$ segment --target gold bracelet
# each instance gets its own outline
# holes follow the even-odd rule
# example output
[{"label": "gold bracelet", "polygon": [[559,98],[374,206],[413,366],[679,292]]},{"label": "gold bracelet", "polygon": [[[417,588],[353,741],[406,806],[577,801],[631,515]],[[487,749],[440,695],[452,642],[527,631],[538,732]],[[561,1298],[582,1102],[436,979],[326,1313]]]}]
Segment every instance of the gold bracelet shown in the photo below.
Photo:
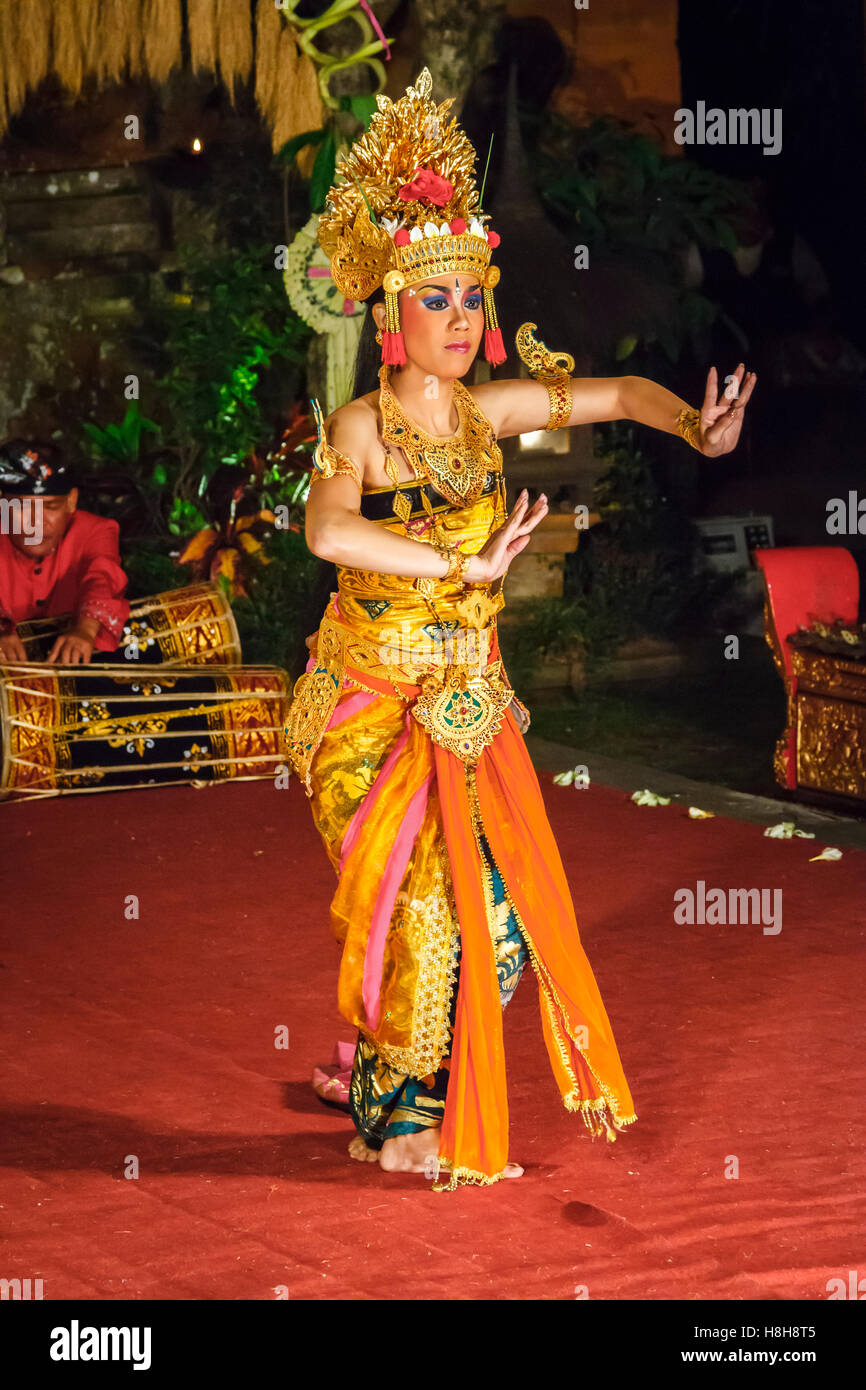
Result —
[{"label": "gold bracelet", "polygon": [[701,412],[693,408],[684,408],[678,415],[675,422],[677,431],[693,448],[701,449],[700,439],[701,435]]},{"label": "gold bracelet", "polygon": [[445,544],[441,544],[434,547],[439,555],[447,560],[448,566],[445,575],[441,577],[440,582],[447,581],[465,585],[464,575],[469,563],[470,556],[456,547]]},{"label": "gold bracelet", "polygon": [[456,547],[450,546],[445,543],[421,542],[431,545],[438,555],[447,561],[448,567],[445,574],[439,578],[427,577],[419,577],[414,580],[413,587],[423,595],[429,597],[434,593],[436,583],[450,580],[458,574],[462,574],[468,564],[469,557],[462,554]]},{"label": "gold bracelet", "polygon": [[469,554],[463,552],[458,549],[455,549],[456,570],[454,576],[448,575],[461,585],[467,584],[464,576],[468,566],[470,558]]},{"label": "gold bracelet", "polygon": [[573,402],[572,379],[569,375],[557,381],[545,383],[547,388],[550,404],[550,415],[546,430],[554,430],[567,425],[571,415]]}]

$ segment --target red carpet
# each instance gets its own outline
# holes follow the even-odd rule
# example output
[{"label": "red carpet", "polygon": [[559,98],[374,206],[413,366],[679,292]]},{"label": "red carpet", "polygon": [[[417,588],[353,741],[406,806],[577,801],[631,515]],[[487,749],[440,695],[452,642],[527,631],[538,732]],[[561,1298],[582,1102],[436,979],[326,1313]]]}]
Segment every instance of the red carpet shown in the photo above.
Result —
[{"label": "red carpet", "polygon": [[[572,1299],[580,1286],[594,1299],[826,1299],[826,1281],[863,1265],[863,987],[865,856],[848,850],[840,862],[808,864],[818,841],[768,841],[759,828],[719,818],[693,823],[681,807],[637,808],[620,791],[558,787],[544,774],[545,796],[573,890],[583,937],[611,1018],[639,1118],[614,1144],[592,1143],[581,1120],[561,1109],[542,1043],[534,981],[527,974],[505,1016],[512,1123],[511,1156],[527,1166],[523,1179],[436,1195],[421,1175],[391,1175],[346,1157],[351,1120],[320,1105],[308,1083],[315,1061],[329,1061],[335,1036],[351,1037],[335,1008],[338,947],[329,934],[326,909],[335,882],[298,783],[280,792],[267,782],[83,796],[0,806],[3,842],[4,972],[3,1277],[43,1278],[45,1299],[270,1299],[284,1285],[293,1299]],[[783,930],[766,936],[759,925],[676,925],[673,894],[701,879],[710,887],[782,888]],[[289,1050],[273,1047],[281,1024],[289,1029]],[[124,914],[131,893],[140,901],[137,921]],[[138,1179],[123,1177],[132,1154],[139,1160]]]}]

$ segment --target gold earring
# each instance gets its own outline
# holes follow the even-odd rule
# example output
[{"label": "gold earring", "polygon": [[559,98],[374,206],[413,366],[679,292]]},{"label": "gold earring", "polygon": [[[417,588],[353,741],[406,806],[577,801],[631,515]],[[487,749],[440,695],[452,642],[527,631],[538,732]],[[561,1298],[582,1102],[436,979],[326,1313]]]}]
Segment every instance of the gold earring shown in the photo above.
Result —
[{"label": "gold earring", "polygon": [[376,331],[376,340],[377,344],[381,345],[383,340],[382,336],[382,332],[381,328]]}]

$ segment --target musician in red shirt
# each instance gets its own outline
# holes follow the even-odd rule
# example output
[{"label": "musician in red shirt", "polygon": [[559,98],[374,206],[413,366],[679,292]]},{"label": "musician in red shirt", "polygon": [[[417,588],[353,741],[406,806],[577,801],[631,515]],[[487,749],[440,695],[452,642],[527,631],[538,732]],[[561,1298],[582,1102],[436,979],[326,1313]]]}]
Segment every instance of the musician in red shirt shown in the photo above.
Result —
[{"label": "musician in red shirt", "polygon": [[129,617],[129,602],[122,597],[128,581],[120,564],[117,522],[77,508],[78,491],[57,447],[49,442],[14,439],[0,446],[0,661],[28,661],[25,649],[15,625],[30,619],[72,614],[66,630],[58,636],[47,657],[47,662],[67,664],[89,663],[94,651],[105,652],[116,650]]}]

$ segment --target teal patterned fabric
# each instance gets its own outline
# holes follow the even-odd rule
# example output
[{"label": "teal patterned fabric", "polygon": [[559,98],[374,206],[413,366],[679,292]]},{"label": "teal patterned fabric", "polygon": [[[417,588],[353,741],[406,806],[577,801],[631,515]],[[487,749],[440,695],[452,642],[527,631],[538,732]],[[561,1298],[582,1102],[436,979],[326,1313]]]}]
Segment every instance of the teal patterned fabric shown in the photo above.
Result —
[{"label": "teal patterned fabric", "polygon": [[391,605],[390,601],[382,600],[369,600],[359,599],[358,602],[366,611],[371,620],[377,620]]},{"label": "teal patterned fabric", "polygon": [[[350,1085],[350,1108],[356,1128],[370,1148],[381,1149],[385,1139],[416,1132],[442,1123],[448,1080],[448,1069],[440,1066],[432,1086],[398,1071],[381,1060],[370,1043],[359,1033]],[[501,1002],[504,1009],[514,993],[527,959],[527,951],[514,913],[508,904],[502,878],[494,862],[486,837],[481,836],[481,848],[491,874],[495,907],[494,942]],[[453,1031],[456,1014],[460,951],[458,946],[456,957],[458,973],[451,1004],[450,1026]]]}]

